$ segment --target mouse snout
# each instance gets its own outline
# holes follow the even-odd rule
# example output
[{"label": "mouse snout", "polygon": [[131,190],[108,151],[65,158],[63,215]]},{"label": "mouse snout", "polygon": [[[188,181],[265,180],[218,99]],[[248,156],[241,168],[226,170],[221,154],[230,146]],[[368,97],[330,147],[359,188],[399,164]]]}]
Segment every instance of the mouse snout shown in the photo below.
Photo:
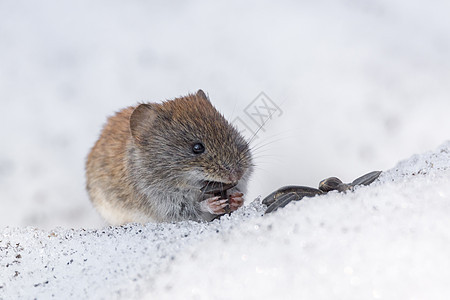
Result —
[{"label": "mouse snout", "polygon": [[239,176],[235,173],[230,173],[229,178],[228,176],[228,180],[232,183],[234,183],[238,182],[239,178],[240,180],[240,176]]},{"label": "mouse snout", "polygon": [[243,171],[240,169],[230,170],[228,177],[229,181],[233,183],[237,183],[241,178],[243,174]]}]

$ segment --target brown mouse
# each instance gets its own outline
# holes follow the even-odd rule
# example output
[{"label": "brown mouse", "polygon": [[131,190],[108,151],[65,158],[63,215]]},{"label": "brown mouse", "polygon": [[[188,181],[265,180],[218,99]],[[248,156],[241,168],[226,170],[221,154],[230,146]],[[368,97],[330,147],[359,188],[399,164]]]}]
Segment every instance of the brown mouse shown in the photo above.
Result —
[{"label": "brown mouse", "polygon": [[248,143],[236,129],[214,107],[203,91],[199,89],[198,93],[159,103],[149,103],[123,109],[108,119],[98,140],[88,155],[86,166],[87,188],[91,201],[106,221],[115,225],[133,222],[143,223],[150,222],[169,222],[185,220],[209,221],[224,213],[234,211],[244,204],[243,195],[246,191],[247,181],[253,169],[252,157]]}]

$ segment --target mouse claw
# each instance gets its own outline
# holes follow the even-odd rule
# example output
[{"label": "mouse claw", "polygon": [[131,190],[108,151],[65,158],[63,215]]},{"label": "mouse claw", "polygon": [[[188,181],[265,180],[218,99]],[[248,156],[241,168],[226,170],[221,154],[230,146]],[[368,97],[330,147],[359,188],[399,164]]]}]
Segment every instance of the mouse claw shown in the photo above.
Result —
[{"label": "mouse claw", "polygon": [[226,209],[228,205],[228,199],[220,199],[220,196],[214,196],[216,197],[209,198],[205,200],[200,203],[201,209],[202,211],[212,213],[210,214],[218,215],[226,213]]},{"label": "mouse claw", "polygon": [[236,210],[242,206],[243,206],[244,202],[243,193],[238,192],[232,193],[234,194],[229,195],[229,206],[230,212],[236,211]]}]

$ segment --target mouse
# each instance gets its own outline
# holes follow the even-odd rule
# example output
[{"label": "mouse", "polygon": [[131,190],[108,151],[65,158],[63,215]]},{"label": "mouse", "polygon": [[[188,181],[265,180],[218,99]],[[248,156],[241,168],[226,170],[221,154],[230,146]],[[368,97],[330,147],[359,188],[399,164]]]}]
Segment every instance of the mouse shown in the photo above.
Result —
[{"label": "mouse", "polygon": [[248,182],[254,167],[249,143],[241,134],[212,104],[209,98],[201,89],[194,93],[158,103],[142,103],[122,109],[107,119],[99,137],[86,158],[86,188],[92,204],[104,219],[112,225],[120,225],[128,223],[175,222],[188,220],[209,222],[225,214],[234,212],[243,205]]}]

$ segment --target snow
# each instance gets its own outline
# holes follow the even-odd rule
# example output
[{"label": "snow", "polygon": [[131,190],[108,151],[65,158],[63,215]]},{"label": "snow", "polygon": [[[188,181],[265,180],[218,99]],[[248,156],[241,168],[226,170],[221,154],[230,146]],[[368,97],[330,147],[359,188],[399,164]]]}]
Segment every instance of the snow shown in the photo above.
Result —
[{"label": "snow", "polygon": [[0,275],[0,298],[113,299],[250,299],[370,299],[442,299],[450,295],[450,217],[450,140],[435,151],[413,156],[382,174],[380,178],[370,186],[357,188],[354,192],[343,193],[331,192],[326,195],[302,200],[291,204],[270,215],[263,215],[264,208],[258,199],[233,214],[210,223],[182,222],[171,224],[135,224],[99,229],[65,229],[43,230],[32,227],[2,229],[0,240],[0,264],[4,269]]},{"label": "snow", "polygon": [[[198,0],[187,3],[154,1],[13,1],[0,1],[0,299],[31,298],[171,298],[194,299],[301,298],[412,298],[449,298],[449,255],[449,142],[432,152],[427,152],[450,138],[450,39],[449,1],[435,0],[425,5],[420,1],[355,1],[351,0],[214,2]],[[283,111],[266,124],[253,145],[257,166],[247,194],[247,206],[228,218],[208,224],[191,223],[132,225],[108,228],[93,209],[84,190],[84,160],[108,115],[123,107],[142,101],[159,101],[192,92],[200,88],[208,92],[214,105],[229,119],[242,118],[248,126],[253,124],[244,111],[262,91]],[[306,199],[268,216],[262,216],[264,208],[250,200],[289,184],[316,186],[321,179],[335,175],[347,182],[372,170],[386,170],[378,182],[349,194],[332,193],[319,198]],[[422,153],[400,162],[414,153]]]}]

